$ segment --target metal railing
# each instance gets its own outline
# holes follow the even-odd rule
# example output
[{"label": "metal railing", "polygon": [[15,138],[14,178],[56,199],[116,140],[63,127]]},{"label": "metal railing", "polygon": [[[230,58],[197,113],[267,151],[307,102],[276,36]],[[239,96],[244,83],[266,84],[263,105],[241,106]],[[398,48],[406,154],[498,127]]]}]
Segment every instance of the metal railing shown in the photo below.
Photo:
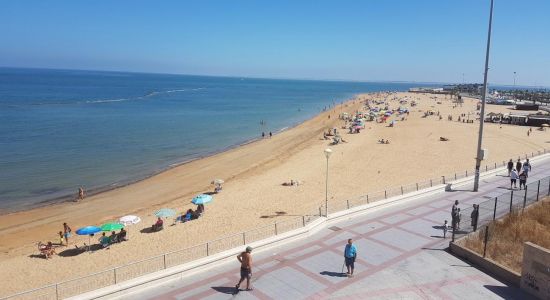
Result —
[{"label": "metal railing", "polygon": [[[186,263],[254,242],[278,235],[282,233],[304,227],[313,221],[323,216],[325,211],[324,205],[317,208],[309,215],[297,216],[285,221],[277,222],[247,231],[222,237],[205,243],[179,250],[170,252],[77,278],[14,294],[0,299],[63,299],[112,285],[148,274]],[[443,184],[474,175],[473,171],[466,171],[430,179],[414,183],[386,189],[352,198],[343,200],[329,199],[329,214],[393,197],[398,196]],[[484,224],[500,214],[493,210],[494,202],[486,201],[480,207],[480,224]],[[487,164],[481,168],[480,172],[493,170],[506,166],[506,161]],[[517,158],[529,158],[549,152],[545,149],[543,150],[523,155]],[[518,205],[525,198],[513,195],[513,205]],[[499,200],[497,207],[498,212],[505,206],[503,200]],[[466,216],[470,212],[465,209],[462,214]],[[548,192],[548,180],[544,191]],[[498,196],[501,199],[511,196]],[[532,182],[527,190],[532,189]]]},{"label": "metal railing", "polygon": [[491,222],[504,217],[514,211],[521,210],[545,197],[550,196],[550,176],[527,184],[525,189],[519,190],[512,190],[488,200],[479,203],[478,215],[477,219],[472,215],[473,207],[469,207],[461,210],[462,215],[460,227],[454,231],[453,237],[453,241],[458,238],[462,237],[482,228],[487,228]]}]

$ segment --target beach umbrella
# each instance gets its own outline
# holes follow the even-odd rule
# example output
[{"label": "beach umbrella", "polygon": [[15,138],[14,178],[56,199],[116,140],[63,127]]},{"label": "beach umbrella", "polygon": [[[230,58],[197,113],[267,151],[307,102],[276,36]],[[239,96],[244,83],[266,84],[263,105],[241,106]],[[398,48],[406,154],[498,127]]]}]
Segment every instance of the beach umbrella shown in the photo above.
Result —
[{"label": "beach umbrella", "polygon": [[[140,217],[133,215],[128,215],[124,216],[119,219],[119,223],[120,223],[126,226],[133,225],[134,225],[140,222],[141,221]],[[127,239],[129,239],[129,229],[127,235],[128,235]]]},{"label": "beach umbrella", "polygon": [[127,226],[129,225],[133,225],[138,223],[141,221],[140,217],[132,215],[126,215],[128,216],[124,216],[119,219],[119,223],[120,223]]},{"label": "beach umbrella", "polygon": [[90,247],[91,241],[91,235],[96,233],[102,231],[100,227],[94,226],[88,226],[80,228],[75,232],[79,235],[88,235],[89,239],[88,247]]},{"label": "beach umbrella", "polygon": [[110,222],[111,223],[106,223],[101,226],[101,230],[104,231],[113,231],[122,229],[124,226],[124,225],[120,223],[116,223]]},{"label": "beach umbrella", "polygon": [[196,205],[209,203],[209,202],[213,201],[213,197],[211,195],[201,194],[193,198],[191,202]]},{"label": "beach umbrella", "polygon": [[163,208],[155,212],[155,216],[160,217],[170,217],[175,216],[176,212],[175,210],[168,208]]},{"label": "beach umbrella", "polygon": [[210,183],[213,184],[220,185],[224,183],[224,180],[220,179],[215,179]]},{"label": "beach umbrella", "polygon": [[102,231],[100,227],[94,226],[88,226],[80,228],[75,232],[79,235],[87,235],[94,234],[98,232]]}]

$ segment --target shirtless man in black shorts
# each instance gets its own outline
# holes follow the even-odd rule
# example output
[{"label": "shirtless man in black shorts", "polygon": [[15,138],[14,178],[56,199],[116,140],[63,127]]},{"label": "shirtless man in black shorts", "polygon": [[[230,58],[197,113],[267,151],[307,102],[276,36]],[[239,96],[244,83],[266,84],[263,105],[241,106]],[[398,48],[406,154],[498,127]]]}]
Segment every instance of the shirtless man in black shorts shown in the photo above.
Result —
[{"label": "shirtless man in black shorts", "polygon": [[246,289],[247,291],[251,291],[250,285],[250,281],[252,274],[252,269],[251,271],[252,263],[252,257],[251,255],[252,247],[248,246],[247,248],[246,246],[246,251],[238,255],[237,258],[241,264],[240,273],[240,279],[239,281],[235,287],[237,291],[237,293],[240,289],[240,285],[246,278]]}]

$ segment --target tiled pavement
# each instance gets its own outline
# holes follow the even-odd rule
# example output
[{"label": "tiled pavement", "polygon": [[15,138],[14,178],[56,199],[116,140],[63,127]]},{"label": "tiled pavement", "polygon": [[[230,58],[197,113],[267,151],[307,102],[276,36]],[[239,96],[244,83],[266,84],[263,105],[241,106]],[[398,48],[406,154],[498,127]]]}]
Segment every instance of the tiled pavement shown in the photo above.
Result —
[{"label": "tiled pavement", "polygon": [[[509,183],[508,178],[496,175],[482,181],[479,193],[464,191],[438,194],[379,209],[351,219],[333,224],[306,239],[255,253],[252,282],[254,291],[242,291],[235,295],[234,286],[238,279],[239,267],[238,262],[221,264],[216,267],[182,279],[170,281],[120,298],[124,299],[323,299],[327,298],[334,299],[532,299],[526,294],[495,279],[444,251],[450,239],[443,239],[441,230],[436,228],[446,219],[450,221],[450,208],[455,200],[459,200],[461,207],[468,207],[504,192]],[[348,238],[353,238],[358,249],[355,275],[352,279],[342,276],[343,258],[343,249]],[[550,175],[550,160],[537,162],[529,179],[533,181]],[[466,186],[460,189],[465,190],[472,187]]]}]

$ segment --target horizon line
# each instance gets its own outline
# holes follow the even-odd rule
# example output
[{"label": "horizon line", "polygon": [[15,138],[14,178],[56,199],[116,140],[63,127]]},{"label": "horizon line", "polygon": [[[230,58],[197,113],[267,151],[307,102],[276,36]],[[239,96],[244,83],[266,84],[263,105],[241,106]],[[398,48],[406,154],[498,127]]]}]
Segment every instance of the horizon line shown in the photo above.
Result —
[{"label": "horizon line", "polygon": [[[272,76],[274,77],[256,76],[230,75],[208,75],[200,74],[178,73],[158,72],[154,72],[119,70],[84,69],[78,68],[60,68],[38,67],[1,66],[0,69],[20,69],[41,70],[64,71],[73,71],[117,73],[139,74],[189,76],[208,77],[236,78],[270,80],[285,80],[308,81],[344,82],[367,83],[412,83],[437,85],[460,84],[477,84],[475,83],[445,82],[429,81],[399,80],[369,80],[347,79],[321,78],[323,79],[316,78],[298,77],[282,77]],[[538,85],[517,85],[501,83],[490,83],[490,85],[495,85],[505,87],[512,87],[516,86],[519,87],[534,88],[532,89],[541,88],[548,89],[550,86]]]}]

